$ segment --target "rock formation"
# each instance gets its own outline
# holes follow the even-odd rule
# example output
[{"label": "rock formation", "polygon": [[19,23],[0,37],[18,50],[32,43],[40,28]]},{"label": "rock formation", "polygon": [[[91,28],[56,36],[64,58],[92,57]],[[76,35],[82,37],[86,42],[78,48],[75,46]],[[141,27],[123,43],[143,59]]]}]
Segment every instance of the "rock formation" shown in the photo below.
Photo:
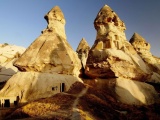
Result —
[{"label": "rock formation", "polygon": [[13,66],[14,61],[18,59],[20,56],[25,50],[25,48],[13,45],[10,45],[6,43],[4,44],[0,44],[0,82],[4,82],[6,81],[13,75],[17,72],[18,72],[18,69],[17,68]]},{"label": "rock formation", "polygon": [[129,79],[140,80],[144,81],[149,78],[150,78],[151,74],[150,75],[149,69],[141,58],[136,52],[133,47],[126,39],[126,37],[124,31],[126,29],[123,21],[121,21],[117,14],[108,6],[106,4],[99,12],[94,22],[95,29],[97,30],[97,35],[96,40],[94,44],[89,53],[88,59],[87,60],[85,73],[89,76],[93,78],[108,78],[121,77]]},{"label": "rock formation", "polygon": [[85,69],[86,63],[86,61],[88,57],[88,52],[89,54],[90,47],[87,42],[83,37],[79,44],[76,51],[78,54],[78,56],[81,61],[83,69]]},{"label": "rock formation", "polygon": [[65,24],[65,20],[64,16],[62,12],[58,6],[57,6],[50,10],[46,16],[45,14],[45,18],[47,21],[48,25],[47,27],[42,33],[29,47],[25,52],[14,64],[14,66],[18,67],[19,70],[24,71],[28,71],[47,72],[52,73],[54,72],[64,74],[77,75],[79,74],[79,70],[81,67],[80,61],[75,53],[68,43],[66,39],[65,30],[64,28]]},{"label": "rock formation", "polygon": [[[124,23],[118,16],[109,6],[105,5],[99,12],[94,22],[95,29],[97,30],[97,36],[94,44],[90,50],[89,53],[85,69],[85,73],[88,77],[96,79],[98,81],[101,77],[102,81],[110,82],[114,79],[113,88],[118,97],[117,96],[117,100],[122,102],[126,104],[133,104],[140,105],[147,104],[145,105],[152,104],[157,100],[158,96],[158,95],[153,86],[150,85],[142,82],[149,80],[152,76],[152,72],[149,67],[145,63],[141,57],[137,54],[136,49],[135,51],[133,47],[127,40],[124,31],[126,29]],[[146,89],[151,91],[146,92]]]},{"label": "rock formation", "polygon": [[45,19],[47,20],[48,24],[47,28],[43,30],[42,34],[30,45],[24,53],[14,64],[21,72],[16,73],[12,78],[11,77],[4,87],[0,92],[0,98],[3,97],[20,97],[19,102],[27,102],[41,98],[48,97],[53,95],[62,91],[67,91],[72,84],[77,81],[81,81],[78,76],[80,72],[81,66],[80,60],[79,59],[77,55],[73,50],[68,43],[66,39],[65,30],[64,28],[65,22],[64,16],[62,12],[58,6],[55,6],[54,8],[49,11],[47,15],[45,15]]},{"label": "rock formation", "polygon": [[150,45],[144,38],[137,33],[134,33],[134,34],[130,40],[130,42],[133,46],[134,48],[141,57],[149,67],[152,72],[153,72],[152,77],[148,80],[149,82],[160,83],[160,65],[159,61],[160,59],[153,56],[151,52],[150,51],[151,46]]}]

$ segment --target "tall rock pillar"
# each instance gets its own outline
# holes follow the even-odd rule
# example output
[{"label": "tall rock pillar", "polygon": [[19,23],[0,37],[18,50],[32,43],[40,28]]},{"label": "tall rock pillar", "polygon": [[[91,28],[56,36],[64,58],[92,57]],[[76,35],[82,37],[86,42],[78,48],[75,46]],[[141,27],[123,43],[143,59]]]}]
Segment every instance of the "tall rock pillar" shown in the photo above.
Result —
[{"label": "tall rock pillar", "polygon": [[46,29],[43,30],[41,35],[33,42],[25,52],[14,64],[19,70],[24,71],[28,71],[47,72],[52,73],[54,72],[62,74],[77,75],[79,75],[81,67],[81,64],[76,53],[73,50],[69,44],[66,39],[65,28],[65,19],[63,14],[61,10],[58,6],[56,6],[50,10],[45,16],[45,18],[48,24]]}]

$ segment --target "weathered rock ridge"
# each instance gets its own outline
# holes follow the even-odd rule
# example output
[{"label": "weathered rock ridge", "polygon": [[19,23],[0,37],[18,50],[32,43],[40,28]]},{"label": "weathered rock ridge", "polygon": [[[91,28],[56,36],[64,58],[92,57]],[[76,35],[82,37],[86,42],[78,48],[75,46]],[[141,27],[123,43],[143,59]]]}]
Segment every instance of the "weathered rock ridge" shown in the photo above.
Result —
[{"label": "weathered rock ridge", "polygon": [[12,45],[10,45],[6,43],[4,44],[0,44],[0,82],[4,82],[8,80],[13,75],[17,72],[18,72],[18,69],[14,66],[13,65],[14,61],[18,59],[20,56],[25,50],[25,48],[23,47]]},{"label": "weathered rock ridge", "polygon": [[151,46],[150,45],[144,38],[137,33],[134,33],[134,34],[130,40],[130,42],[133,46],[134,48],[144,61],[149,67],[152,72],[153,72],[152,76],[148,81],[148,82],[159,83],[160,83],[160,61],[159,63],[160,59],[155,57],[154,57],[150,51]]}]

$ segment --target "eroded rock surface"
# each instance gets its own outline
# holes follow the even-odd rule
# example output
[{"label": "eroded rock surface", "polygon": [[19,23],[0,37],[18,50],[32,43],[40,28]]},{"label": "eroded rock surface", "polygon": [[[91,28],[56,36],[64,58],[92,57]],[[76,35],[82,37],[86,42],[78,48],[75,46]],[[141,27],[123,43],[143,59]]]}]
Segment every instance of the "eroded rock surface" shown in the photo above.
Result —
[{"label": "eroded rock surface", "polygon": [[97,30],[97,36],[94,44],[89,53],[86,65],[85,71],[86,75],[87,75],[92,78],[111,78],[120,77],[142,81],[144,81],[150,78],[151,74],[149,69],[141,58],[136,52],[133,47],[127,40],[124,31],[126,28],[124,23],[118,16],[109,6],[105,5],[99,12],[94,22],[95,29]]},{"label": "eroded rock surface", "polygon": [[25,48],[23,47],[12,45],[10,45],[6,43],[4,44],[0,44],[0,82],[4,82],[8,80],[13,75],[17,72],[18,72],[18,69],[14,66],[13,65],[14,61],[18,59],[25,50]]},{"label": "eroded rock surface", "polygon": [[76,51],[78,54],[78,56],[81,61],[83,69],[85,69],[86,63],[88,56],[88,52],[89,54],[90,47],[86,40],[83,38],[82,39],[79,44]]},{"label": "eroded rock surface", "polygon": [[48,24],[47,28],[43,31],[41,35],[30,45],[20,58],[18,58],[14,64],[21,72],[19,72],[9,79],[8,81],[0,92],[0,98],[4,97],[8,99],[11,97],[17,97],[19,98],[19,102],[23,103],[24,102],[28,102],[41,98],[49,97],[57,93],[67,91],[69,88],[74,82],[78,81],[82,82],[83,81],[78,78],[80,71],[81,67],[81,63],[79,58],[77,54],[73,50],[68,43],[66,39],[65,30],[64,28],[65,22],[64,16],[62,12],[58,6],[55,6],[51,11],[50,10],[46,16],[45,14],[45,19],[47,20]]},{"label": "eroded rock surface", "polygon": [[[99,12],[94,22],[95,29],[97,30],[97,36],[94,44],[90,50],[89,52],[87,61],[85,69],[85,74],[93,80],[96,79],[98,85],[98,79],[103,79],[101,80],[104,84],[107,80],[109,84],[103,85],[95,86],[97,89],[97,87],[110,90],[116,94],[117,95],[113,94],[113,96],[118,96],[116,99],[121,102],[125,104],[136,105],[148,105],[153,104],[159,99],[158,94],[154,87],[148,84],[144,83],[151,79],[153,75],[152,71],[148,65],[138,52],[127,40],[124,32],[126,28],[124,23],[118,16],[109,6],[105,5]],[[149,50],[150,46],[144,42],[143,48],[145,48],[145,50]],[[113,83],[112,87],[109,85]],[[141,44],[138,45],[141,46]]]},{"label": "eroded rock surface", "polygon": [[49,97],[61,91],[59,87],[61,83],[65,83],[65,91],[67,91],[73,83],[77,81],[82,81],[77,77],[75,77],[71,75],[65,75],[54,73],[47,73],[29,72],[18,72],[18,73],[12,76],[1,91],[0,92],[0,97],[4,96],[6,97],[15,96],[19,96],[20,100],[21,103],[28,102],[41,98]]},{"label": "eroded rock surface", "polygon": [[131,45],[132,44],[134,48],[141,57],[149,67],[152,72],[153,72],[152,77],[148,80],[149,82],[160,83],[160,64],[159,60],[160,60],[158,57],[153,56],[151,52],[150,51],[151,45],[141,36],[137,33],[134,33],[134,34],[130,40]]},{"label": "eroded rock surface", "polygon": [[65,28],[65,20],[64,16],[62,12],[58,6],[55,7],[49,11],[47,15],[45,15],[45,19],[47,20],[48,24],[47,28],[43,31],[41,35],[33,42],[25,52],[14,64],[19,69],[22,71],[31,71],[44,72],[48,72],[52,73],[54,72],[63,74],[67,74],[78,75],[81,68],[81,64],[79,59],[78,58],[77,54],[76,54],[68,43],[66,39],[65,31],[64,26]]}]

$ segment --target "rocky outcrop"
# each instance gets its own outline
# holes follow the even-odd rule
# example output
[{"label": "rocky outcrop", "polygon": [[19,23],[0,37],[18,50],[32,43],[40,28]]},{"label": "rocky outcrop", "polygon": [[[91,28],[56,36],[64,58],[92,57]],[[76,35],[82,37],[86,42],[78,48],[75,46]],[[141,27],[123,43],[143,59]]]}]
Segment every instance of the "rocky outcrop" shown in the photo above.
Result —
[{"label": "rocky outcrop", "polygon": [[78,54],[78,56],[81,61],[83,69],[85,69],[86,63],[86,61],[88,57],[88,52],[89,54],[90,47],[87,42],[83,37],[79,44],[76,51]]},{"label": "rocky outcrop", "polygon": [[[19,96],[20,100],[18,101],[22,103],[32,101],[41,98],[49,97],[61,91],[67,91],[73,83],[77,81],[81,81],[78,77],[74,77],[71,75],[65,75],[54,73],[48,73],[30,72],[18,72],[18,73],[12,76],[1,91],[0,92],[0,97],[3,96],[7,97],[12,96]],[[63,90],[60,88],[62,83],[66,84],[65,85],[64,90]]]},{"label": "rocky outcrop", "polygon": [[[137,52],[134,48],[127,40],[124,31],[126,29],[124,23],[118,16],[109,6],[105,5],[99,12],[94,22],[95,29],[97,30],[97,36],[94,44],[90,50],[89,52],[87,61],[85,69],[85,74],[89,77],[93,79],[93,82],[95,78],[97,82],[98,85],[98,79],[103,79],[100,81],[107,81],[110,83],[105,86],[104,84],[97,87],[102,88],[106,87],[109,90],[117,94],[112,96],[118,96],[116,99],[121,102],[126,104],[137,105],[147,105],[155,103],[159,97],[154,87],[148,84],[144,83],[144,81],[147,81],[151,79],[152,74],[152,70],[150,70],[150,68]],[[108,86],[113,83],[112,87],[108,87]]]},{"label": "rocky outcrop", "polygon": [[115,98],[118,102],[121,102],[126,104],[135,105],[149,105],[154,104],[154,103],[159,101],[160,103],[158,95],[156,91],[153,86],[146,83],[133,80],[122,78],[117,78],[105,79],[101,79],[97,78],[99,79],[89,80],[88,80],[83,81],[87,84],[91,85],[98,90],[107,91],[111,94],[111,96]]},{"label": "rocky outcrop", "polygon": [[152,55],[152,53],[150,51],[151,46],[150,45],[144,38],[137,33],[134,33],[134,34],[130,40],[130,42],[133,46],[134,48],[141,57],[149,67],[152,72],[153,72],[152,77],[147,81],[149,82],[160,83],[160,63],[159,61],[160,59]]},{"label": "rocky outcrop", "polygon": [[66,39],[65,30],[64,28],[65,24],[65,20],[64,16],[62,12],[58,6],[55,7],[49,11],[47,15],[45,15],[45,19],[46,19],[48,24],[47,28],[43,30],[42,34],[33,42],[25,52],[14,64],[14,66],[18,67],[19,70],[24,71],[28,71],[47,72],[52,73],[54,72],[62,74],[78,75],[81,68],[81,64],[79,59],[78,58],[77,54],[76,54],[68,43]]},{"label": "rocky outcrop", "polygon": [[25,50],[25,48],[19,46],[11,45],[10,45],[6,43],[4,44],[0,44],[0,82],[5,82],[17,72],[18,72],[18,69],[14,66],[13,65],[14,61],[18,59]]},{"label": "rocky outcrop", "polygon": [[141,58],[136,52],[133,47],[126,39],[126,37],[124,31],[126,28],[124,23],[118,16],[109,6],[105,5],[99,12],[94,22],[95,29],[97,30],[97,36],[94,44],[89,53],[86,65],[85,74],[92,78],[110,78],[121,77],[135,80],[144,81],[150,78],[151,74],[149,69]]},{"label": "rocky outcrop", "polygon": [[157,93],[153,86],[143,82],[135,81],[127,79],[121,78],[117,78],[116,80],[115,91],[117,95],[118,95],[117,100],[127,104],[144,105],[149,105],[153,104],[157,102],[159,98]]},{"label": "rocky outcrop", "polygon": [[15,61],[14,66],[15,66],[22,72],[19,72],[9,79],[9,80],[4,87],[0,92],[0,98],[3,97],[17,97],[19,98],[19,102],[24,103],[22,102],[27,102],[41,98],[49,97],[57,93],[67,91],[72,84],[77,81],[83,82],[78,78],[80,71],[81,67],[81,63],[77,55],[73,50],[68,43],[66,39],[65,30],[64,28],[65,22],[64,16],[62,12],[58,6],[55,6],[54,8],[50,10],[46,16],[45,14],[45,19],[47,20],[48,24],[47,28],[43,31],[41,35],[31,44],[20,58]]}]

